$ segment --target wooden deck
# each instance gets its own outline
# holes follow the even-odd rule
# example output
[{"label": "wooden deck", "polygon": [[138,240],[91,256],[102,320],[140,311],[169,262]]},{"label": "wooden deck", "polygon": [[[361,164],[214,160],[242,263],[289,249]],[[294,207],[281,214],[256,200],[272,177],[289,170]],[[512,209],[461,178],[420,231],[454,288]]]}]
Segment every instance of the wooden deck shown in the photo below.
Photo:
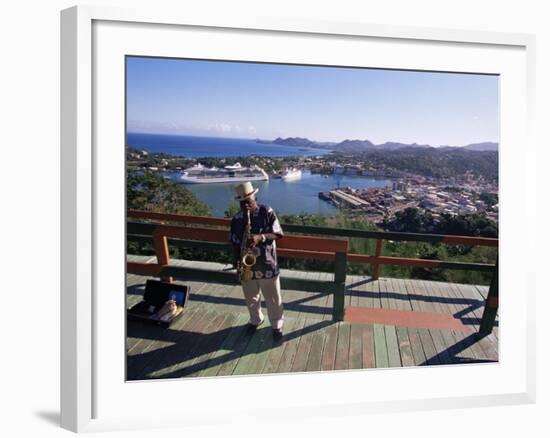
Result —
[{"label": "wooden deck", "polygon": [[[347,276],[346,303],[352,321],[364,321],[374,318],[374,322],[332,322],[332,296],[319,292],[283,290],[285,313],[284,338],[277,342],[273,340],[265,309],[266,322],[254,335],[248,335],[243,330],[248,318],[240,286],[200,282],[183,282],[191,286],[190,301],[183,317],[168,329],[127,321],[127,379],[132,380],[276,373],[415,366],[489,362],[498,361],[498,317],[492,334],[479,340],[476,333],[489,287],[416,280],[382,278],[374,282],[367,277]],[[141,300],[147,277],[129,274],[127,278],[127,308]],[[283,271],[282,275],[300,278],[332,280],[332,273]],[[224,269],[221,264],[172,260],[176,265]],[[436,329],[428,322],[440,319],[459,323]],[[129,256],[128,260],[144,261],[143,257]],[[384,323],[375,323],[382,313]]]}]

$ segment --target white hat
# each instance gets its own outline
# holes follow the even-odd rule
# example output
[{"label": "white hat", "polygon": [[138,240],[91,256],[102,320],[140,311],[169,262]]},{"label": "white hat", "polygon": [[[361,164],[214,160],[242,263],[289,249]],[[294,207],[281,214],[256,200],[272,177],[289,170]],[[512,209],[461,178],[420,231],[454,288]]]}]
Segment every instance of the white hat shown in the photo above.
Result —
[{"label": "white hat", "polygon": [[254,189],[254,188],[251,183],[252,182],[247,182],[240,184],[235,188],[235,192],[237,196],[235,198],[236,200],[241,201],[246,199],[254,195],[258,192],[258,188]]}]

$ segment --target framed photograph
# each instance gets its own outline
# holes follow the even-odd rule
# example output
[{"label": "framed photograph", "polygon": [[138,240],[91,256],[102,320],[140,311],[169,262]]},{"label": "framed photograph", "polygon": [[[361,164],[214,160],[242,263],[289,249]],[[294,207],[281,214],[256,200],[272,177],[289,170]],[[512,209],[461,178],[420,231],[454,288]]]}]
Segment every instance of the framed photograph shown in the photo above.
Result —
[{"label": "framed photograph", "polygon": [[[355,23],[230,19],[197,15],[76,6],[61,12],[62,92],[62,426],[75,432],[184,426],[231,422],[233,418],[266,419],[265,411],[276,410],[281,418],[309,418],[380,412],[528,403],[534,402],[534,348],[533,269],[522,255],[535,243],[523,230],[535,217],[534,143],[531,128],[534,88],[534,37],[528,35],[380,26]],[[246,407],[261,392],[262,412]]]}]

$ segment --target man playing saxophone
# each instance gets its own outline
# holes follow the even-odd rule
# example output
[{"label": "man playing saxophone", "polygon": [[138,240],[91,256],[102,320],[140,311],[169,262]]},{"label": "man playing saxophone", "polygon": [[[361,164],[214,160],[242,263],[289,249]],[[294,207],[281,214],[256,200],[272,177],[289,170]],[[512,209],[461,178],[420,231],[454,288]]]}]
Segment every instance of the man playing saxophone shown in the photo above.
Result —
[{"label": "man playing saxophone", "polygon": [[233,246],[234,266],[238,271],[250,317],[247,327],[247,332],[252,333],[263,323],[264,317],[261,308],[261,292],[266,302],[268,317],[272,327],[274,339],[282,338],[283,318],[283,306],[280,287],[279,272],[276,250],[276,240],[283,238],[283,231],[275,213],[271,207],[256,202],[256,194],[259,190],[254,188],[250,182],[246,182],[236,187],[236,195],[235,199],[239,201],[240,211],[233,216],[231,224],[230,240]]}]

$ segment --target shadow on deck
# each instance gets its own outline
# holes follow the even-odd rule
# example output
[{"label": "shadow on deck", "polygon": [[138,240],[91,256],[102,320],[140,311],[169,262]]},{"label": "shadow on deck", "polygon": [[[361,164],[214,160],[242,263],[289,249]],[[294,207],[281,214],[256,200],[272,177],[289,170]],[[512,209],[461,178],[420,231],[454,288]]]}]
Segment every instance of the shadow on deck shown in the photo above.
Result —
[{"label": "shadow on deck", "polygon": [[[357,276],[348,276],[345,301],[348,309],[359,310],[368,322],[332,322],[332,295],[326,293],[283,290],[285,313],[284,338],[280,341],[273,341],[268,321],[252,335],[245,333],[244,328],[248,318],[240,286],[200,282],[184,282],[191,286],[190,300],[184,315],[168,329],[127,321],[127,380],[135,380],[295,372],[473,363],[498,361],[498,319],[491,334],[481,339],[476,335],[488,287],[427,281],[383,278],[375,281]],[[141,299],[147,277],[129,274],[127,278],[127,308]],[[410,315],[429,315],[460,322],[460,325],[436,327],[422,324],[430,319],[409,319]],[[329,280],[333,274],[283,270],[283,275],[309,279]],[[376,317],[381,314],[394,322],[377,322]],[[201,262],[172,261],[183,266]],[[222,265],[208,264],[215,269],[222,269]]]}]

